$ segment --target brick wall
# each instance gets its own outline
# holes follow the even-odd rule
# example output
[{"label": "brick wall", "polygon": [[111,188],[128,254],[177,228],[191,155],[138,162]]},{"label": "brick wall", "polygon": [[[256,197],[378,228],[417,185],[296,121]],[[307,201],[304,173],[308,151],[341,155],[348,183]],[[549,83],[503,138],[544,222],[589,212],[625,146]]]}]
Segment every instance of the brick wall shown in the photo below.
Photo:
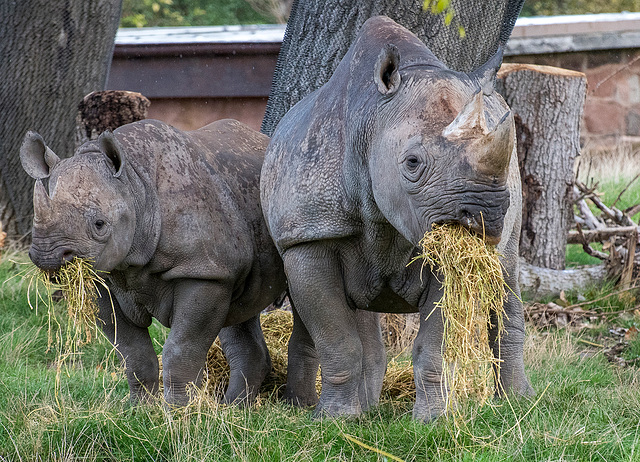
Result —
[{"label": "brick wall", "polygon": [[508,56],[505,61],[555,66],[580,71],[586,74],[588,83],[581,134],[583,141],[598,144],[614,144],[622,140],[640,143],[640,49],[586,51],[580,52],[517,56]]}]

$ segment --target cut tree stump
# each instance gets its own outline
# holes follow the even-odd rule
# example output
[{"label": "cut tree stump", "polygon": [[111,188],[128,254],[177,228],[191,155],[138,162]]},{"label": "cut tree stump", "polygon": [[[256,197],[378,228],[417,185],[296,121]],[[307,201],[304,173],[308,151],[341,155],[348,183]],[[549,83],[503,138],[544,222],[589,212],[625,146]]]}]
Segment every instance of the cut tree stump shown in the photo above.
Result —
[{"label": "cut tree stump", "polygon": [[103,132],[107,130],[114,130],[123,125],[147,118],[147,111],[151,102],[139,92],[107,90],[93,92],[85,96],[78,106],[76,133],[76,148],[87,141],[96,139]]},{"label": "cut tree stump", "polygon": [[573,206],[573,189],[574,163],[579,151],[579,129],[586,93],[586,76],[582,73],[554,67],[523,64],[504,64],[498,74],[498,88],[513,112],[515,117],[518,154],[523,190],[523,218],[520,245],[520,254],[530,265],[557,270],[564,270],[567,234],[574,219]]}]

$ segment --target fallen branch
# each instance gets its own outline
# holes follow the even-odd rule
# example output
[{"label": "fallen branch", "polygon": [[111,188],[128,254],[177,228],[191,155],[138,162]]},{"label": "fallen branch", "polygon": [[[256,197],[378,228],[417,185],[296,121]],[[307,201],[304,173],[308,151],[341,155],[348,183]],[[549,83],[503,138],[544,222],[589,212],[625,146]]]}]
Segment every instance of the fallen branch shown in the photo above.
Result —
[{"label": "fallen branch", "polygon": [[592,286],[601,284],[608,277],[608,272],[605,264],[580,268],[560,270],[556,270],[534,266],[527,263],[521,259],[520,264],[520,286],[522,291],[535,298],[539,298],[547,296],[557,296],[562,290],[575,290],[580,291]]},{"label": "fallen branch", "polygon": [[[614,207],[609,207],[603,203],[599,196],[594,191],[589,189],[582,183],[576,180],[574,184],[579,191],[585,195],[584,197],[590,199],[596,207],[598,207],[609,219],[622,226],[632,226],[635,224],[625,213]],[[581,212],[583,212],[582,208],[579,207]]]},{"label": "fallen branch", "polygon": [[[636,225],[632,226],[609,227],[596,229],[590,229],[579,231],[569,231],[567,241],[568,244],[583,244],[585,240],[586,243],[601,242],[608,240],[612,237],[623,236],[627,237],[639,231],[639,227]],[[580,236],[584,236],[584,241]]]}]

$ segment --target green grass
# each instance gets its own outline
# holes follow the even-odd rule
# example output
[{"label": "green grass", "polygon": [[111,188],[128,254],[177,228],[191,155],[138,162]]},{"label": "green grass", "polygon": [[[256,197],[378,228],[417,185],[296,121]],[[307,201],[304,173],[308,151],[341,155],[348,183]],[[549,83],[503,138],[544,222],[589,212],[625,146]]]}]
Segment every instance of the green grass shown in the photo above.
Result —
[{"label": "green grass", "polygon": [[[60,460],[114,461],[129,460],[182,461],[221,460],[273,461],[326,460],[380,461],[392,459],[356,443],[351,438],[403,460],[485,461],[506,460],[526,461],[537,460],[634,460],[640,452],[640,372],[634,367],[622,369],[608,363],[601,352],[583,355],[589,348],[568,331],[546,332],[530,329],[525,348],[527,371],[538,396],[494,402],[480,409],[472,405],[464,406],[456,425],[451,418],[424,425],[411,419],[411,401],[386,401],[357,420],[311,420],[310,411],[292,408],[274,400],[263,399],[250,409],[221,406],[210,396],[200,396],[188,409],[170,414],[159,404],[130,407],[127,383],[108,345],[103,339],[84,348],[82,360],[64,367],[60,385],[56,388],[56,354],[47,350],[46,313],[31,310],[26,299],[26,284],[12,277],[19,270],[6,259],[0,266],[0,280],[6,280],[0,292],[0,438],[0,461]],[[167,331],[155,326],[152,332],[159,346]]]},{"label": "green grass", "polygon": [[[568,244],[566,250],[565,261],[568,268],[579,266],[590,265],[597,265],[601,263],[601,260],[595,257],[590,256],[583,250],[582,245],[578,244]],[[592,247],[598,250],[602,250],[602,245],[598,243],[593,243]]]}]

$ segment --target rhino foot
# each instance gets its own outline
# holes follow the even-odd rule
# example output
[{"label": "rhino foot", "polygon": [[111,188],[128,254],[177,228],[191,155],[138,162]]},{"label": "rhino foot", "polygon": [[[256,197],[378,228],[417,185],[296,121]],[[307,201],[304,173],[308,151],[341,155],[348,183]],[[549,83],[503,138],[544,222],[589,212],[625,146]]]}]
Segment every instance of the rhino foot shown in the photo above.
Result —
[{"label": "rhino foot", "polygon": [[283,399],[286,402],[294,406],[299,407],[312,407],[318,405],[318,397],[315,389],[310,392],[302,393],[291,391],[289,387],[287,387],[284,394]]},{"label": "rhino foot", "polygon": [[322,419],[327,418],[331,419],[336,418],[354,418],[359,416],[363,413],[359,402],[347,404],[337,402],[329,400],[323,400],[322,397],[318,405],[315,409],[312,416],[315,419]]}]

